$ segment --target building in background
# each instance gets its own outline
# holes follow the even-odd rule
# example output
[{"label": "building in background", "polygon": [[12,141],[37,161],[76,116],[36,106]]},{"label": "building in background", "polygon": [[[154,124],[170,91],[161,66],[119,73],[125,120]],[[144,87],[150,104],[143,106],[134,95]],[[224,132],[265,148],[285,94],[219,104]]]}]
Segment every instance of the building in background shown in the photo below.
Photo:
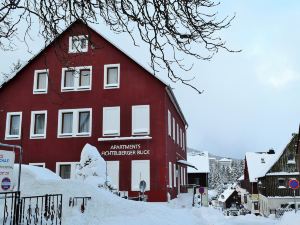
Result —
[{"label": "building in background", "polygon": [[187,158],[188,162],[192,164],[196,168],[189,167],[188,170],[188,184],[190,185],[194,184],[195,185],[199,185],[202,187],[208,187],[208,175],[210,171],[209,162],[208,152],[207,151],[203,151],[201,152],[190,152],[187,154]]},{"label": "building in background", "polygon": [[166,201],[170,198],[175,198],[180,192],[184,192],[187,181],[186,148],[186,135],[187,123],[178,103],[170,87],[165,83],[135,61],[118,47],[110,42],[94,29],[77,20],[51,43],[24,66],[6,83],[0,89],[0,142],[22,145],[24,149],[23,163],[46,167],[67,179],[76,177],[75,173],[83,146],[88,143],[97,147],[107,163],[107,172],[116,188],[126,196],[135,197],[139,195],[139,184],[143,179],[146,183],[146,193],[149,201]]},{"label": "building in background", "polygon": [[232,164],[232,159],[225,158],[221,158],[223,159],[218,160],[218,165],[220,169],[224,167],[225,168],[231,168]]}]

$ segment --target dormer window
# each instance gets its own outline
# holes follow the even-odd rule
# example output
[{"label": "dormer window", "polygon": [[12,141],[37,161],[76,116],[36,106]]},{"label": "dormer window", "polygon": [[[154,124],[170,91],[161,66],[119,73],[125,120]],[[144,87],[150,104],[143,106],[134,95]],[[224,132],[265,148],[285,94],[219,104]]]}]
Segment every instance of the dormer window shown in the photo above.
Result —
[{"label": "dormer window", "polygon": [[87,52],[88,50],[88,36],[86,35],[81,35],[79,36],[73,36],[69,37],[69,53],[74,53]]},{"label": "dormer window", "polygon": [[34,75],[33,93],[34,94],[46,94],[48,90],[48,70],[46,69],[44,70],[35,70]]},{"label": "dormer window", "polygon": [[119,88],[120,84],[120,64],[111,64],[109,65],[105,65],[104,68],[104,88],[107,89]]}]

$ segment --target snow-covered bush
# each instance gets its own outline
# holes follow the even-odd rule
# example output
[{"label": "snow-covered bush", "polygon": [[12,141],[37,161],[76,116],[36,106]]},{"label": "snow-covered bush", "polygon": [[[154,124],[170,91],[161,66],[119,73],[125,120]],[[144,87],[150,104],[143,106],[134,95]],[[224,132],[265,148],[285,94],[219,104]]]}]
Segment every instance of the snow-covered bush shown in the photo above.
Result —
[{"label": "snow-covered bush", "polygon": [[113,189],[112,184],[111,186],[110,180],[107,174],[106,163],[104,159],[101,156],[97,148],[89,144],[86,144],[81,152],[80,163],[76,170],[76,179],[78,179],[86,183],[99,187],[108,187],[109,189]]}]

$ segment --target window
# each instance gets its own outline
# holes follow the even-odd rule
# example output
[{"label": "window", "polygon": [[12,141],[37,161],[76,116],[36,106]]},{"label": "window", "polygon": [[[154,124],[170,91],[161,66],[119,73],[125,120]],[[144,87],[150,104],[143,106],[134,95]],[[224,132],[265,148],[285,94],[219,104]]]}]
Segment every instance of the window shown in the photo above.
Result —
[{"label": "window", "polygon": [[9,112],[8,114],[7,112],[6,123],[6,133],[5,138],[6,140],[11,139],[20,139],[21,135],[21,130],[22,116],[22,112]]},{"label": "window", "polygon": [[47,93],[48,89],[48,70],[46,69],[44,70],[35,70],[34,75],[34,81],[33,90],[33,94],[43,94]]},{"label": "window", "polygon": [[172,181],[173,183],[172,176],[173,173],[172,168],[172,164],[173,163],[169,162],[169,188],[172,188]]},{"label": "window", "polygon": [[182,149],[183,145],[183,140],[182,133],[182,129],[180,127],[180,146]]},{"label": "window", "polygon": [[175,123],[175,119],[173,116],[173,138],[174,142],[176,138],[176,130]]},{"label": "window", "polygon": [[47,111],[32,111],[31,114],[31,121],[30,134],[30,138],[45,138],[46,136],[47,117]]},{"label": "window", "polygon": [[69,164],[70,165],[64,164],[66,165],[60,165],[59,168],[59,176],[63,179],[70,179],[71,177],[71,165]]},{"label": "window", "polygon": [[179,125],[177,123],[177,143],[179,146]]},{"label": "window", "polygon": [[103,107],[103,136],[120,136],[120,107]]},{"label": "window", "polygon": [[169,110],[168,111],[168,134],[171,138],[172,134],[172,125],[171,122],[172,124],[171,119],[171,114]]},{"label": "window", "polygon": [[110,179],[113,186],[118,190],[119,190],[119,161],[106,161],[107,165],[107,174]]},{"label": "window", "polygon": [[88,51],[88,35],[81,35],[79,36],[75,36],[69,37],[69,53],[73,53],[86,52]]},{"label": "window", "polygon": [[66,179],[72,179],[76,177],[76,168],[81,164],[78,162],[57,162],[56,165],[56,174],[58,174],[61,178]]},{"label": "window", "polygon": [[146,183],[146,189],[144,190],[149,191],[150,189],[150,161],[148,160],[132,160],[132,164],[131,173],[132,177],[131,178],[131,190],[134,191],[138,191],[140,190],[139,187],[141,181],[144,180]]},{"label": "window", "polygon": [[120,64],[111,64],[109,65],[104,65],[104,89],[106,89],[119,88],[120,84]]},{"label": "window", "polygon": [[185,133],[183,131],[183,150],[185,150]]},{"label": "window", "polygon": [[176,164],[173,164],[173,173],[174,183],[174,187],[176,187],[176,181],[177,173],[176,168]]},{"label": "window", "polygon": [[29,165],[40,167],[45,168],[45,166],[46,168],[45,163],[29,163]]},{"label": "window", "polygon": [[286,182],[285,178],[278,178],[278,188],[285,188],[286,186]]},{"label": "window", "polygon": [[132,135],[146,135],[150,134],[150,106],[148,105],[138,105],[136,106],[132,106]]},{"label": "window", "polygon": [[288,153],[287,160],[288,158],[287,164],[295,164],[296,163],[295,160],[295,155],[291,153],[289,155]]},{"label": "window", "polygon": [[61,87],[61,91],[76,91],[91,90],[92,69],[92,66],[85,66],[81,67],[77,67],[63,68],[62,71]]},{"label": "window", "polygon": [[58,137],[67,137],[86,136],[90,136],[91,134],[91,116],[92,110],[90,109],[68,109],[66,110],[59,110],[58,125]]}]

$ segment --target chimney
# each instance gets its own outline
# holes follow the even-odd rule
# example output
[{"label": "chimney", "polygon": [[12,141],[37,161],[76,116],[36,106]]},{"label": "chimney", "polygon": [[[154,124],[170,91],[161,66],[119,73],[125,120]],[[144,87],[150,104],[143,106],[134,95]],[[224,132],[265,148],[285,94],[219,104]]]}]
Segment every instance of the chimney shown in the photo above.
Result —
[{"label": "chimney", "polygon": [[273,149],[268,149],[270,150],[266,153],[271,154],[275,154],[275,150]]}]

